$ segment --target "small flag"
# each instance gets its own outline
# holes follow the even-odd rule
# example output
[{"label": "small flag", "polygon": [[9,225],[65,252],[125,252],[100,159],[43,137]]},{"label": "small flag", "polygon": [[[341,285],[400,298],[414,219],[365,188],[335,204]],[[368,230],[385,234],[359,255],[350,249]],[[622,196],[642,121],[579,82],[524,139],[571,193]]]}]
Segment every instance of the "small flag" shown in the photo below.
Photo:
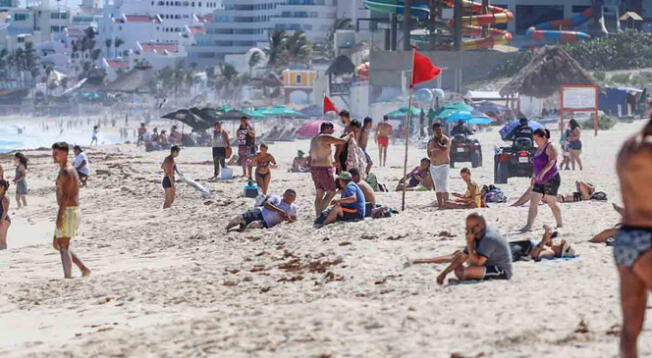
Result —
[{"label": "small flag", "polygon": [[323,105],[323,114],[327,114],[329,112],[338,112],[337,108],[335,106],[329,98],[328,96],[324,96]]},{"label": "small flag", "polygon": [[414,54],[413,70],[412,79],[412,85],[432,80],[439,76],[441,72],[441,68],[433,65],[430,59],[426,56],[422,55],[415,51]]}]

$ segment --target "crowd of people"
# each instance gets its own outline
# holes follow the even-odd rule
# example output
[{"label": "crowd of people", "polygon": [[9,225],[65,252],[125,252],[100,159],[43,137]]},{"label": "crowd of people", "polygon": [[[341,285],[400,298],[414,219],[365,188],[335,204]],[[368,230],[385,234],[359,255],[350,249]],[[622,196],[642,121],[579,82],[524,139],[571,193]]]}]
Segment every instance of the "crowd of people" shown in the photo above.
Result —
[{"label": "crowd of people", "polygon": [[[641,331],[648,292],[652,287],[652,188],[639,183],[648,181],[652,171],[652,119],[643,130],[624,144],[618,156],[617,167],[624,203],[621,226],[609,229],[609,235],[614,238],[614,256],[620,277],[623,318],[621,349],[624,357],[637,357],[636,341]],[[374,125],[370,117],[361,122],[350,118],[349,112],[341,111],[340,118],[345,130],[341,136],[335,136],[333,123],[322,122],[319,133],[311,140],[308,158],[300,151],[292,164],[292,171],[304,172],[309,170],[315,189],[314,210],[317,228],[337,222],[362,221],[379,207],[374,189],[366,180],[374,164],[366,149]],[[465,248],[445,257],[414,261],[418,263],[449,263],[435,280],[442,285],[452,272],[458,281],[508,279],[512,278],[515,255],[537,259],[573,256],[574,252],[567,240],[561,239],[551,227],[545,225],[543,238],[538,242],[527,243],[527,251],[518,245],[518,251],[498,233],[490,228],[482,215],[475,211],[466,217]],[[236,132],[235,143],[243,177],[256,181],[263,197],[255,207],[231,219],[226,230],[271,228],[285,222],[297,222],[296,190],[288,189],[280,196],[270,194],[271,170],[278,164],[265,143],[256,144],[256,134],[247,117],[243,117]],[[55,187],[58,207],[53,245],[60,253],[65,278],[72,278],[72,264],[76,265],[85,277],[92,272],[70,248],[71,240],[76,236],[81,220],[79,197],[80,186],[86,185],[90,174],[89,158],[80,146],[72,147],[75,157],[74,164],[68,162],[70,147],[66,142],[57,142],[52,147],[52,158],[59,168]],[[449,193],[449,180],[451,140],[444,132],[440,122],[432,124],[432,137],[427,144],[426,157],[398,183],[397,190],[434,190],[438,209],[476,209],[485,207],[482,187],[472,179],[471,169],[461,168],[460,175],[466,187],[465,193]],[[570,195],[558,195],[561,180],[558,149],[551,139],[550,130],[542,128],[531,131],[531,136],[536,149],[532,158],[533,172],[528,190],[516,203],[523,204],[529,201],[527,221],[521,232],[532,231],[542,200],[551,209],[557,228],[563,225],[561,210],[557,202],[588,200],[595,194],[596,186],[585,182],[576,182],[577,192]],[[10,184],[0,165],[0,249],[7,249],[7,232],[10,225],[8,189],[15,185],[16,205],[20,208],[27,205],[29,159],[21,152],[15,154],[15,174]],[[171,152],[160,165],[164,173],[162,183],[165,193],[164,209],[173,206],[176,193],[177,159],[181,152],[181,133],[173,126],[169,136],[158,135],[156,128],[150,136],[143,123],[138,133],[138,145],[154,142],[161,144],[161,136]],[[215,123],[211,142],[213,161],[213,178],[217,179],[233,153],[231,139],[220,123]],[[562,157],[569,151],[570,165],[583,167],[579,155],[582,148],[578,123],[572,119],[562,141]],[[384,119],[376,128],[375,139],[379,146],[379,167],[385,167],[392,126]]]}]

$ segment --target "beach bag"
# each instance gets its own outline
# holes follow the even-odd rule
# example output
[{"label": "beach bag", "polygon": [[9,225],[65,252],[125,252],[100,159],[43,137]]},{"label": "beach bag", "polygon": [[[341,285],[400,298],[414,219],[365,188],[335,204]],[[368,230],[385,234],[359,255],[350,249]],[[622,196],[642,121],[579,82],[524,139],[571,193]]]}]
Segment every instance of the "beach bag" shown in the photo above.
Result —
[{"label": "beach bag", "polygon": [[484,186],[483,189],[486,193],[484,199],[485,203],[503,203],[507,202],[507,198],[504,194],[501,189],[498,188],[493,185],[488,185],[490,186]]},{"label": "beach bag", "polygon": [[244,196],[248,198],[257,198],[259,194],[258,188],[256,184],[255,184],[251,181],[249,181],[247,185],[244,188]]},{"label": "beach bag", "polygon": [[392,216],[395,212],[396,211],[388,207],[378,207],[373,209],[372,208],[371,216],[373,219],[388,218]]},{"label": "beach bag", "polygon": [[369,173],[365,181],[372,187],[372,189],[376,192],[380,191],[379,182],[378,184],[377,178],[374,173]]},{"label": "beach bag", "polygon": [[593,200],[603,201],[607,201],[607,197],[606,193],[599,191],[601,192],[596,192],[591,195],[590,199]]},{"label": "beach bag", "polygon": [[233,155],[233,151],[232,146],[231,148],[230,146],[225,148],[225,158],[228,159]]}]

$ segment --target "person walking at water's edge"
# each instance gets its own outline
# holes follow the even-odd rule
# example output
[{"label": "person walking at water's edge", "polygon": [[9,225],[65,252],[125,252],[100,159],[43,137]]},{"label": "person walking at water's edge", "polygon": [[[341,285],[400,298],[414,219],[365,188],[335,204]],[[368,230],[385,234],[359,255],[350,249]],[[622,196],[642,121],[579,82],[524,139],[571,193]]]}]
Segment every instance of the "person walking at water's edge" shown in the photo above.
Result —
[{"label": "person walking at water's edge", "polygon": [[16,186],[16,200],[19,209],[22,206],[27,206],[26,198],[28,191],[27,183],[26,179],[28,168],[28,159],[23,153],[19,152],[15,154],[15,158],[16,168],[14,177],[13,182]]},{"label": "person walking at water's edge", "polygon": [[90,276],[91,270],[70,250],[70,242],[77,234],[81,219],[81,210],[79,206],[79,194],[80,182],[76,169],[68,162],[69,146],[66,142],[58,142],[52,145],[52,156],[55,163],[58,164],[60,170],[56,180],[56,194],[58,207],[53,244],[54,249],[60,252],[61,259],[65,278],[72,278],[72,264],[74,263],[80,270],[83,276]]}]

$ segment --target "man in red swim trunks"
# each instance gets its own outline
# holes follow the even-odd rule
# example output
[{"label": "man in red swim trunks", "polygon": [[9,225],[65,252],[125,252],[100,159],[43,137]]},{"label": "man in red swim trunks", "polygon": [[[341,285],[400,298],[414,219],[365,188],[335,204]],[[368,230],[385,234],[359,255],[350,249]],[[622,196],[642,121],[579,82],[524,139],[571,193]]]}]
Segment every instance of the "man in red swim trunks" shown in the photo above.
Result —
[{"label": "man in red swim trunks", "polygon": [[341,139],[333,136],[334,128],[333,124],[329,122],[322,122],[320,129],[320,134],[312,139],[310,147],[310,162],[312,179],[315,185],[316,192],[315,205],[316,215],[319,216],[329,205],[336,193],[336,189],[332,153],[332,145],[342,145],[348,142],[350,134]]},{"label": "man in red swim trunks", "polygon": [[384,115],[383,122],[379,123],[376,129],[376,141],[378,145],[379,151],[379,164],[382,168],[386,166],[387,153],[387,149],[390,143],[389,139],[393,134],[393,127],[389,122],[389,118]]}]

